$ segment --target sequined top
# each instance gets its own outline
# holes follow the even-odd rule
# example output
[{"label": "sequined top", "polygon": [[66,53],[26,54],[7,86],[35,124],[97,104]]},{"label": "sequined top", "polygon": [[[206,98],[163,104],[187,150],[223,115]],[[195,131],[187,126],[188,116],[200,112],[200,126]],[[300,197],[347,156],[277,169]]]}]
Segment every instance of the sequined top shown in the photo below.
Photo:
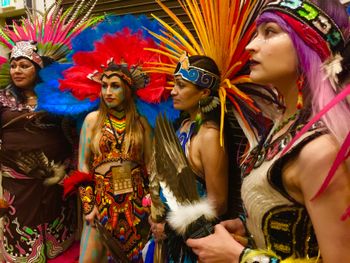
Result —
[{"label": "sequined top", "polygon": [[283,149],[297,132],[288,132],[272,142],[258,150],[258,148],[254,149],[243,165],[242,169],[243,179],[241,193],[244,206],[246,213],[246,226],[250,234],[254,244],[258,248],[271,250],[283,259],[289,257],[301,258],[314,257],[318,255],[318,246],[311,220],[304,205],[300,204],[290,196],[284,188],[282,181],[282,169],[284,164],[293,156],[299,153],[300,149],[312,140],[324,133],[325,129],[319,126],[315,126],[301,137],[293,146],[286,155],[281,158],[281,153]]}]

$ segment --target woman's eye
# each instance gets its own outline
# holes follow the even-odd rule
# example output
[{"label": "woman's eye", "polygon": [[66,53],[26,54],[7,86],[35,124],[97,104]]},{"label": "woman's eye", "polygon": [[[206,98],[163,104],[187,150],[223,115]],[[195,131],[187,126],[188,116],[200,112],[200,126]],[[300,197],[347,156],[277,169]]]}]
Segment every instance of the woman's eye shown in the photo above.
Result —
[{"label": "woman's eye", "polygon": [[256,30],[252,37],[252,40],[256,38],[257,38],[258,34],[258,32]]},{"label": "woman's eye", "polygon": [[182,89],[184,86],[185,85],[181,82],[179,82],[175,84],[177,85],[177,86]]},{"label": "woman's eye", "polygon": [[276,31],[274,29],[270,28],[266,28],[265,31],[265,36],[270,36],[276,33]]},{"label": "woman's eye", "polygon": [[106,89],[107,87],[107,85],[103,84],[102,85],[102,89]]}]

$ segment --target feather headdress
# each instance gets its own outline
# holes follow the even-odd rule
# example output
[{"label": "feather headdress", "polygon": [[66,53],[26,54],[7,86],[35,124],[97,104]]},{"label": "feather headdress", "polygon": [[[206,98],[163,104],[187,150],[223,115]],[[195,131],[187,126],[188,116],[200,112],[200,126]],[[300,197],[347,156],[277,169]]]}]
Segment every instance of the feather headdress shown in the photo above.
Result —
[{"label": "feather headdress", "polygon": [[[178,112],[173,109],[172,104],[168,99],[170,94],[166,74],[144,71],[145,66],[165,59],[162,55],[156,54],[145,48],[157,48],[156,40],[143,28],[148,27],[156,31],[159,25],[156,21],[151,21],[144,16],[136,17],[128,15],[123,17],[108,16],[104,21],[93,28],[88,29],[72,40],[71,64],[55,64],[41,71],[44,82],[37,87],[36,92],[43,95],[38,108],[62,115],[79,115],[93,110],[98,104],[101,85],[98,81],[98,76],[112,59],[114,63],[125,66],[132,75],[133,87],[137,107],[140,114],[146,116],[150,120],[150,124],[154,125],[155,119],[159,112],[166,112],[171,119],[178,118]],[[47,93],[48,87],[58,95],[59,100],[54,102],[49,97]],[[54,76],[54,83],[50,76]]]},{"label": "feather headdress", "polygon": [[[57,61],[65,61],[67,56],[71,49],[71,39],[76,36],[85,29],[90,26],[101,20],[102,16],[98,17],[89,18],[92,10],[98,0],[88,0],[76,1],[73,5],[64,12],[60,5],[62,1],[60,0],[53,4],[43,13],[36,11],[31,12],[27,9],[27,18],[22,18],[19,23],[13,22],[13,25],[6,25],[0,29],[0,43],[4,46],[11,50],[11,58],[21,57],[25,57],[35,62],[42,67],[41,57],[48,57],[52,60]],[[5,87],[9,84],[8,69],[8,64],[4,63],[1,68],[0,77],[0,86]]]},{"label": "feather headdress", "polygon": [[150,30],[150,33],[160,40],[165,45],[161,45],[156,49],[151,50],[169,57],[169,61],[156,63],[156,67],[151,70],[158,72],[160,71],[172,75],[183,52],[186,51],[189,56],[196,55],[205,55],[213,59],[218,66],[221,73],[221,81],[219,91],[219,95],[221,103],[221,125],[220,129],[222,135],[223,129],[224,114],[226,110],[226,97],[233,105],[235,114],[252,146],[256,144],[257,139],[256,132],[252,127],[250,116],[259,113],[259,109],[251,98],[241,90],[238,86],[243,83],[250,83],[249,75],[241,74],[249,59],[249,54],[245,51],[245,47],[250,40],[255,30],[253,22],[260,9],[263,5],[265,1],[256,1],[258,0],[246,1],[223,0],[217,1],[195,0],[178,0],[183,9],[189,18],[196,34],[192,34],[189,28],[168,8],[159,0],[155,0],[173,20],[181,31],[180,33],[171,25],[159,18],[154,16],[163,26],[162,34],[158,34]]}]

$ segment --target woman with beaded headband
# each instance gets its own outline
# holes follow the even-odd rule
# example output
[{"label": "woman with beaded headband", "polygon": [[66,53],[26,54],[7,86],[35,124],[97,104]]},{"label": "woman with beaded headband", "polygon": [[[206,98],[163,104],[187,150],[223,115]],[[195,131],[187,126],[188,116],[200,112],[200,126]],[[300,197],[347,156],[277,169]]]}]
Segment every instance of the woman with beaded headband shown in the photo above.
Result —
[{"label": "woman with beaded headband", "polygon": [[76,237],[77,223],[75,198],[63,199],[63,188],[61,183],[72,163],[72,142],[71,129],[66,121],[59,117],[46,111],[37,111],[38,102],[40,98],[36,91],[36,87],[42,82],[38,72],[54,61],[64,61],[70,50],[70,39],[87,27],[92,20],[88,19],[90,13],[88,9],[89,4],[84,7],[84,18],[79,17],[82,7],[74,8],[74,14],[69,10],[62,12],[59,5],[53,4],[43,13],[27,13],[28,17],[22,19],[20,25],[13,23],[10,28],[7,24],[0,29],[0,40],[2,45],[6,46],[11,50],[9,59],[0,67],[0,86],[5,89],[0,91],[1,144],[0,157],[3,193],[2,211],[3,233],[1,247],[1,252],[4,262],[53,262],[74,261],[79,252],[77,246],[71,246]]},{"label": "woman with beaded headband", "polygon": [[[199,197],[207,197],[200,201],[200,210],[197,201],[177,207],[172,204],[174,200],[168,189],[176,194],[176,184],[172,184],[168,178],[161,179],[161,176],[156,176],[160,183],[160,195],[166,212],[156,218],[150,218],[151,228],[155,241],[164,241],[163,253],[169,262],[196,262],[196,257],[186,246],[183,240],[183,236],[194,234],[198,228],[191,228],[195,221],[193,216],[206,206],[203,215],[210,221],[214,221],[208,214],[212,213],[218,218],[223,218],[228,209],[229,173],[235,183],[235,196],[231,196],[232,207],[230,207],[231,216],[239,216],[241,204],[237,182],[240,180],[234,176],[239,174],[238,163],[234,164],[238,150],[236,143],[243,140],[243,134],[238,125],[232,129],[225,125],[224,132],[230,131],[235,133],[235,141],[231,141],[234,136],[224,138],[224,146],[220,146],[220,102],[218,98],[218,89],[220,82],[220,72],[214,60],[206,56],[196,55],[188,57],[185,53],[181,58],[174,73],[174,86],[171,92],[174,108],[183,111],[188,117],[181,124],[177,132],[178,139],[187,158],[190,168],[194,173],[195,180]],[[164,147],[158,144],[163,141],[158,140],[156,127],[156,158],[162,158],[159,162],[164,162],[165,158],[157,155],[157,149]],[[236,156],[229,160],[228,153],[232,153]],[[146,262],[152,261],[149,251]],[[156,199],[152,195],[152,200],[156,209]],[[183,234],[181,228],[189,228]],[[174,176],[183,177],[181,173]],[[192,187],[187,183],[186,188]],[[169,173],[173,172],[169,166]],[[229,162],[232,163],[229,169]],[[162,170],[158,170],[162,175]],[[170,174],[164,176],[171,177]],[[200,225],[199,229],[204,226]],[[165,144],[170,142],[162,142]]]},{"label": "woman with beaded headband", "polygon": [[[327,175],[337,155],[340,145],[350,130],[349,120],[350,114],[347,102],[340,102],[317,123],[295,141],[293,145],[286,150],[286,146],[296,135],[299,130],[329,102],[334,98],[339,87],[336,76],[341,72],[339,53],[344,47],[344,34],[349,28],[349,20],[344,8],[338,1],[278,0],[267,3],[257,20],[257,34],[246,48],[251,54],[251,77],[254,82],[274,86],[284,98],[285,106],[270,133],[249,155],[243,163],[242,197],[246,214],[245,220],[237,220],[226,221],[215,227],[215,233],[209,237],[197,240],[190,239],[186,242],[204,262],[350,262],[349,250],[350,238],[350,221],[342,217],[350,198],[350,178],[349,165],[346,161],[340,164],[327,188],[324,187]],[[245,233],[250,236],[250,244],[246,248],[231,237],[232,233],[241,235]]]},{"label": "woman with beaded headband", "polygon": [[59,183],[66,174],[65,170],[73,153],[71,145],[65,135],[62,124],[62,119],[43,112],[35,112],[37,98],[34,88],[40,79],[38,73],[48,58],[40,57],[36,52],[36,45],[28,41],[17,42],[12,50],[10,58],[10,72],[11,84],[0,93],[1,110],[1,148],[0,157],[2,176],[3,197],[6,201],[3,217],[3,225],[2,256],[6,262],[45,262],[49,259],[55,258],[70,247],[75,239],[76,223],[75,198],[62,201],[63,188]]},{"label": "woman with beaded headband", "polygon": [[[159,27],[155,23],[144,16],[134,17],[128,15],[124,17],[109,17],[103,22],[77,38],[81,46],[72,56],[73,64],[62,73],[63,77],[60,81],[60,88],[71,91],[73,95],[82,100],[99,101],[99,108],[86,116],[81,133],[78,169],[64,183],[66,195],[78,191],[82,200],[85,222],[81,242],[80,262],[100,262],[105,261],[106,247],[117,262],[142,262],[141,251],[147,240],[149,229],[148,218],[149,207],[142,201],[147,200],[149,160],[151,153],[151,130],[150,125],[160,111],[166,111],[170,116],[175,115],[169,108],[170,103],[166,101],[170,94],[167,90],[167,77],[163,74],[147,71],[147,64],[160,60],[161,56],[155,54],[146,49],[156,47],[155,41],[144,31],[143,26],[147,25],[155,29]],[[85,45],[86,37],[93,43],[87,50]]]}]

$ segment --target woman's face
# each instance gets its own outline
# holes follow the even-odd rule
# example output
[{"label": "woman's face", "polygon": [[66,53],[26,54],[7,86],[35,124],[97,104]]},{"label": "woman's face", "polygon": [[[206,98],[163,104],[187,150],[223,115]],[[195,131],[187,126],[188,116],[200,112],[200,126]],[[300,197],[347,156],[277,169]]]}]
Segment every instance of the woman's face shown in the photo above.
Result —
[{"label": "woman's face", "polygon": [[102,97],[106,104],[108,108],[122,109],[125,98],[125,85],[124,83],[116,73],[117,72],[110,71],[106,71],[108,72],[104,72],[102,79],[102,86],[101,93]]},{"label": "woman's face", "polygon": [[276,86],[278,86],[289,81],[296,81],[298,61],[296,52],[291,39],[287,33],[283,31],[277,23],[269,22],[259,25],[255,38],[247,45],[246,50],[250,52],[251,56],[250,61],[250,76],[253,81],[264,85],[269,84]]},{"label": "woman's face", "polygon": [[29,89],[34,87],[35,86],[36,78],[36,69],[33,63],[29,60],[24,58],[19,58],[21,59],[13,59],[10,63],[10,75],[13,82],[16,87],[23,89]]},{"label": "woman's face", "polygon": [[203,94],[207,93],[206,90],[208,89],[200,90],[193,84],[185,80],[180,76],[175,76],[175,83],[174,87],[171,92],[171,94],[173,98],[173,104],[175,109],[184,111],[189,112],[193,112],[198,110],[198,105],[199,101],[203,96]]}]

